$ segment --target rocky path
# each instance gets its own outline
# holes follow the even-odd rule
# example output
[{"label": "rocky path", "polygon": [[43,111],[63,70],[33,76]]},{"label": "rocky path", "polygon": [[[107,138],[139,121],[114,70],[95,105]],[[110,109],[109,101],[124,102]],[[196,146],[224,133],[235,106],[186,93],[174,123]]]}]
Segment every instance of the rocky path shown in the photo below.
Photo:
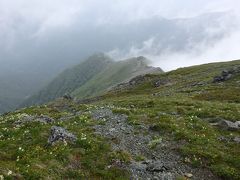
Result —
[{"label": "rocky path", "polygon": [[[169,142],[161,138],[157,132],[151,131],[147,125],[143,125],[135,126],[130,125],[127,120],[128,116],[121,114],[113,114],[110,109],[99,109],[91,112],[93,119],[102,123],[94,127],[96,134],[100,135],[108,139],[111,144],[113,149],[117,151],[124,151],[130,153],[132,157],[139,157],[137,156],[145,157],[139,161],[134,160],[133,158],[129,164],[120,164],[118,165],[130,171],[131,175],[131,179],[147,179],[172,180],[178,177],[184,177],[198,180],[209,179],[218,179],[212,175],[212,173],[205,169],[194,168],[184,163],[182,158],[174,150],[174,146],[177,146],[173,142]],[[154,145],[154,149],[150,147]]]}]

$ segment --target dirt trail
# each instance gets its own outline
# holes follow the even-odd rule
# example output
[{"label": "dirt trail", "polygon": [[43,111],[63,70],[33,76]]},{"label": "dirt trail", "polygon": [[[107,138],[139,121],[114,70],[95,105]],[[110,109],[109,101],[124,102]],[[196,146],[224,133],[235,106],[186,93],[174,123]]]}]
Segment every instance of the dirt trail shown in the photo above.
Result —
[{"label": "dirt trail", "polygon": [[[201,180],[218,179],[209,171],[205,169],[195,168],[192,167],[183,162],[183,160],[179,154],[174,150],[174,146],[176,146],[176,143],[167,141],[160,138],[156,139],[156,136],[160,137],[157,132],[151,131],[147,125],[143,125],[135,126],[130,125],[127,120],[128,116],[121,114],[113,114],[110,109],[99,109],[91,112],[92,116],[94,120],[102,122],[102,125],[98,125],[94,127],[96,133],[108,139],[111,144],[112,148],[117,151],[125,151],[129,153],[134,157],[139,156],[144,157],[144,160],[140,161],[132,160],[130,164],[120,164],[120,166],[130,171],[131,175],[131,179],[147,179],[172,180],[185,175],[191,176],[192,175],[191,179]],[[152,144],[157,146],[155,148],[151,148]]]}]

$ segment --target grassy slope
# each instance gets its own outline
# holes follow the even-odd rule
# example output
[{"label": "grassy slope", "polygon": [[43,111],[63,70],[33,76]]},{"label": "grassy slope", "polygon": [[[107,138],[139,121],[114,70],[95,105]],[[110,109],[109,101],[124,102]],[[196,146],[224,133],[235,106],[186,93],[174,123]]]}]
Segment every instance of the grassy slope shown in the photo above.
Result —
[{"label": "grassy slope", "polygon": [[[212,126],[204,120],[209,119],[216,122],[222,118],[235,122],[240,120],[240,75],[237,76],[221,84],[213,84],[212,81],[214,76],[221,74],[221,70],[230,69],[235,66],[240,66],[240,61],[233,61],[233,62],[210,64],[180,69],[161,75],[156,76],[150,75],[151,80],[131,90],[124,91],[117,94],[112,94],[100,103],[109,104],[119,107],[116,112],[124,112],[130,115],[130,122],[134,124],[149,123],[154,125],[154,129],[160,133],[164,138],[172,137],[182,145],[178,149],[182,154],[186,161],[192,163],[193,165],[206,167],[211,169],[216,174],[227,179],[240,179],[240,145],[233,142],[223,142],[217,139],[223,136],[227,138],[232,138],[240,135],[240,133],[221,130]],[[158,88],[153,88],[153,82],[160,79],[167,79],[171,82],[169,84]],[[192,86],[193,83],[203,82],[204,86]]]},{"label": "grassy slope", "polygon": [[[147,66],[147,62],[143,61],[139,61],[137,58],[133,58],[128,60],[116,62],[112,64],[109,65],[106,69],[95,76],[85,84],[79,88],[75,90],[72,94],[74,96],[81,98],[91,97],[103,94],[108,89],[120,83],[140,74],[142,74],[142,71],[146,70]],[[154,70],[156,71],[154,72],[162,72],[160,71]]]},{"label": "grassy slope", "polygon": [[[142,57],[129,59],[124,61],[114,62],[108,57],[103,54],[98,54],[93,56],[92,56],[82,63],[73,68],[67,70],[62,73],[56,78],[46,87],[38,93],[34,95],[25,101],[22,105],[23,106],[46,103],[65,94],[71,94],[75,97],[83,98],[87,97],[91,97],[103,94],[105,92],[110,88],[115,85],[122,82],[127,80],[137,75],[145,73],[148,69],[149,73],[151,69],[147,65],[147,60]],[[155,68],[154,72],[157,71]]]},{"label": "grassy slope", "polygon": [[[240,136],[240,132],[234,132],[224,131],[210,125],[204,120],[207,118],[223,118],[228,120],[235,121],[240,119],[240,77],[239,75],[232,79],[221,84],[213,84],[212,80],[214,76],[220,74],[223,69],[227,69],[237,65],[240,66],[240,61],[235,61],[231,62],[211,64],[180,69],[160,75],[148,75],[148,81],[134,88],[120,92],[112,92],[104,96],[102,100],[88,105],[79,105],[72,102],[59,100],[44,106],[37,106],[20,110],[0,117],[1,121],[0,126],[0,173],[7,177],[13,176],[29,178],[50,177],[54,178],[58,177],[67,178],[86,177],[90,178],[115,179],[119,178],[127,179],[128,174],[115,167],[107,169],[107,165],[114,159],[128,160],[125,154],[113,152],[109,146],[106,140],[96,136],[91,128],[96,122],[92,121],[87,110],[101,106],[106,106],[113,108],[114,112],[123,113],[129,115],[129,123],[134,124],[151,124],[154,130],[159,132],[163,139],[172,139],[179,142],[179,146],[177,150],[181,153],[184,161],[195,166],[200,166],[209,168],[216,174],[227,179],[240,179],[240,145],[233,142],[224,142],[217,139],[221,136],[230,137]],[[38,123],[29,123],[17,129],[12,123],[21,117],[23,113],[32,114],[44,114],[57,119],[68,114],[70,110],[59,108],[68,106],[68,109],[85,112],[69,121],[52,123],[65,127],[75,134],[79,139],[76,144],[70,144],[66,146],[62,144],[51,147],[45,147],[51,125],[42,125]],[[161,79],[168,79],[169,83],[167,85],[156,88],[152,85],[155,81]],[[191,86],[197,82],[203,82],[204,86]],[[6,175],[12,170],[13,174],[9,176]],[[20,147],[25,150],[19,150]]]}]

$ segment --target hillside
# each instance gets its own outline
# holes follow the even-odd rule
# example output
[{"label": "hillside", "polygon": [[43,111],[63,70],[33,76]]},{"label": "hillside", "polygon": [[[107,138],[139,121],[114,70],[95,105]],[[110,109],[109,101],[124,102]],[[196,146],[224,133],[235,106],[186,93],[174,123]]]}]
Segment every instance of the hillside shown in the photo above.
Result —
[{"label": "hillside", "polygon": [[82,86],[77,89],[71,93],[74,96],[80,98],[92,97],[103,94],[104,93],[109,90],[113,87],[120,83],[127,81],[136,76],[150,73],[159,73],[163,72],[160,68],[156,68],[148,66],[148,61],[146,58],[142,57],[137,57],[139,58],[132,58],[122,61],[115,62],[111,64],[105,69],[90,80]]},{"label": "hillside", "polygon": [[101,54],[96,54],[90,57],[83,62],[76,66],[72,68],[68,69],[63,72],[38,93],[29,98],[24,102],[23,102],[22,106],[45,103],[50,101],[58,97],[60,97],[66,94],[69,94],[77,88],[83,85],[97,74],[105,69],[109,64],[113,63],[113,60],[103,54],[99,53]]},{"label": "hillside", "polygon": [[143,57],[133,58],[127,60],[116,62],[107,56],[101,53],[92,56],[82,63],[70,69],[68,69],[62,73],[45,87],[45,88],[35,95],[26,100],[23,104],[23,106],[46,103],[56,98],[64,96],[66,94],[72,95],[74,97],[83,98],[88,97],[92,97],[103,94],[105,92],[110,88],[135,76],[142,74],[153,73],[155,72],[158,73],[163,71],[159,68],[149,67],[147,64],[147,59]]},{"label": "hillside", "polygon": [[129,82],[123,83],[102,96],[83,101],[76,101],[60,98],[45,105],[26,108],[0,116],[0,150],[0,177],[23,179],[59,178],[66,179],[74,179],[78,178],[87,179],[191,179],[201,180],[206,179],[219,179],[236,180],[240,179],[240,96],[240,60],[228,62],[208,64],[179,69],[161,74],[137,76]]}]

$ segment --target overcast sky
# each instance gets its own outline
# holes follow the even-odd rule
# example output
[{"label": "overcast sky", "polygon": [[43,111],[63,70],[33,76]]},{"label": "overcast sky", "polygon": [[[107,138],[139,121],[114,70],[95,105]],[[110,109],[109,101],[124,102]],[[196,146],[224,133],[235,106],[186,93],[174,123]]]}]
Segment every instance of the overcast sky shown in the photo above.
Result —
[{"label": "overcast sky", "polygon": [[41,31],[49,30],[56,27],[69,26],[77,20],[82,22],[91,21],[97,24],[100,23],[124,23],[136,20],[136,19],[149,18],[153,16],[160,16],[170,18],[196,16],[200,14],[219,11],[234,11],[238,14],[240,1],[236,0],[162,0],[109,0],[0,0],[0,22],[5,25],[9,25],[20,17],[29,22],[30,23],[36,23],[40,26],[36,30]]},{"label": "overcast sky", "polygon": [[[240,0],[113,0],[26,0],[0,0],[0,48],[4,48],[9,54],[14,49],[17,41],[24,41],[24,38],[31,39],[38,43],[38,41],[45,37],[50,33],[58,32],[62,29],[68,29],[69,32],[74,31],[70,28],[76,28],[75,24],[77,23],[83,26],[98,26],[114,24],[130,24],[136,21],[144,19],[149,19],[153,17],[162,17],[171,19],[178,18],[194,17],[202,14],[214,12],[230,12],[237,24],[239,19]],[[192,52],[170,54],[166,52],[162,54],[151,54],[149,49],[148,53],[144,53],[139,49],[132,47],[125,56],[136,55],[145,55],[154,60],[154,64],[163,67],[167,70],[173,69],[181,66],[185,66],[219,60],[226,60],[240,58],[240,51],[238,50],[240,46],[240,38],[239,29],[236,28],[236,31],[232,31],[228,36],[221,40],[216,44],[209,46],[205,44],[196,45]],[[195,51],[201,49],[201,53]],[[18,47],[19,52],[23,49]],[[177,62],[172,59],[179,59]],[[223,26],[228,23],[223,22]],[[0,59],[4,56],[0,54]],[[131,52],[134,48],[134,53]],[[231,21],[231,19],[226,20]]]}]

